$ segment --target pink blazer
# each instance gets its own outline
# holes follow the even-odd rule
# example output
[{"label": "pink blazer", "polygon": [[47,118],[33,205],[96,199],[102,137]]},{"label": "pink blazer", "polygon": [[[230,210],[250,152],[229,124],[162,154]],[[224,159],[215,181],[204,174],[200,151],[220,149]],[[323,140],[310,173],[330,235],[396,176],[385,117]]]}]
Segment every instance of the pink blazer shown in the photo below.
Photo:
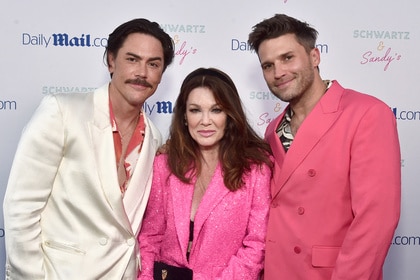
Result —
[{"label": "pink blazer", "polygon": [[276,128],[284,113],[267,126],[266,137],[272,148],[275,159],[275,166],[271,188],[272,199],[269,217],[266,248],[265,273],[265,280],[298,279],[308,280],[329,279],[382,279],[382,269],[400,213],[400,189],[401,185],[400,152],[395,118],[388,106],[373,97],[342,88],[336,81],[307,117],[301,126],[290,149],[286,154],[275,132]]},{"label": "pink blazer", "polygon": [[153,180],[149,203],[147,207],[139,239],[142,270],[139,279],[153,279],[153,260],[159,260],[172,265],[191,268],[194,273],[194,280],[205,279],[248,279],[256,280],[263,267],[264,248],[270,193],[269,195],[271,172],[267,165],[260,168],[255,166],[245,180],[246,186],[236,192],[231,192],[224,186],[222,174],[220,165],[218,166],[196,214],[194,228],[194,237],[189,262],[186,257],[189,235],[190,211],[194,185],[184,184],[169,172],[166,162],[166,155],[161,155],[155,158]]}]

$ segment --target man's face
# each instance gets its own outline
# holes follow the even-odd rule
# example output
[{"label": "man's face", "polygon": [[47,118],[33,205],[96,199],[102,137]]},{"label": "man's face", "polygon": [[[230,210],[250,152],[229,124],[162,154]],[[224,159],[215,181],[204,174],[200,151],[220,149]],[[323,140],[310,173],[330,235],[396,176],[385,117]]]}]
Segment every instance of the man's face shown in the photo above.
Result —
[{"label": "man's face", "polygon": [[314,81],[314,74],[319,63],[319,51],[315,48],[308,53],[302,45],[298,43],[294,34],[288,34],[275,38],[266,40],[261,43],[258,52],[259,57],[264,77],[269,88],[273,94],[283,101],[296,103],[307,94]]},{"label": "man's face", "polygon": [[120,103],[115,105],[135,107],[140,109],[147,98],[149,98],[156,90],[161,80],[164,68],[164,58],[163,49],[160,41],[153,36],[139,33],[133,33],[128,35],[123,44],[116,54],[108,54],[109,64],[109,71],[112,75],[110,86],[110,93],[113,98],[113,102]]}]

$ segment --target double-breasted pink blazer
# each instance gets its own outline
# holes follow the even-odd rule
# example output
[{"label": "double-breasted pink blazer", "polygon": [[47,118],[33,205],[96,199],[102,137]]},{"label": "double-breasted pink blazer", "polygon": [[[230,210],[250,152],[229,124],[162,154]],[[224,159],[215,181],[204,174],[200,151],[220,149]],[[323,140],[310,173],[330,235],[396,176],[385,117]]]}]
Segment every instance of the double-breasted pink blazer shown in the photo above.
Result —
[{"label": "double-breasted pink blazer", "polygon": [[239,190],[232,192],[227,189],[224,184],[220,165],[216,168],[215,173],[198,208],[194,221],[193,242],[189,262],[186,257],[189,238],[189,225],[194,182],[190,185],[182,182],[170,173],[166,163],[167,155],[160,155],[155,158],[152,188],[141,231],[139,237],[140,251],[142,268],[140,279],[153,279],[153,260],[162,261],[171,265],[192,268],[194,275],[194,280],[207,279],[242,279],[257,280],[263,265],[264,247],[270,197],[269,193],[271,173],[270,168],[264,165],[260,167],[254,166],[248,175],[244,178],[245,186]]},{"label": "double-breasted pink blazer", "polygon": [[275,131],[285,112],[267,126],[265,136],[272,148],[275,160],[271,190],[272,198],[269,217],[266,248],[265,271],[265,280],[300,280],[349,279],[353,280],[382,279],[382,267],[400,216],[400,197],[401,181],[400,150],[395,117],[389,107],[374,97],[343,88],[335,80],[330,88],[302,123],[289,150],[285,152]]}]

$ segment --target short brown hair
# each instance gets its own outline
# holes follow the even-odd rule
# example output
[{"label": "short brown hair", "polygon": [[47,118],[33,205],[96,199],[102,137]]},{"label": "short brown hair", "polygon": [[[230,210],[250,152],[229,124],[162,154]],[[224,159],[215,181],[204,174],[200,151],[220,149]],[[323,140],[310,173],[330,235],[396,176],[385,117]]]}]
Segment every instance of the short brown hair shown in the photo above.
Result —
[{"label": "short brown hair", "polygon": [[288,16],[284,14],[276,14],[272,17],[264,20],[254,26],[252,32],[249,34],[248,43],[252,49],[258,53],[259,46],[264,40],[277,38],[277,37],[288,34],[294,34],[297,40],[305,49],[309,53],[313,49],[314,49],[318,34],[317,30],[311,27],[308,23],[300,21],[295,18]]}]

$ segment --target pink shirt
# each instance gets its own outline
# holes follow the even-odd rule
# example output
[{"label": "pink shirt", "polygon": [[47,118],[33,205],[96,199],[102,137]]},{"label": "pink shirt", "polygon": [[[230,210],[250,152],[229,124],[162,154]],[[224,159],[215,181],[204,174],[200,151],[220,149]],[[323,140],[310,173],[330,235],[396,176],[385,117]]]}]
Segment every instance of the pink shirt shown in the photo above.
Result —
[{"label": "pink shirt", "polygon": [[122,193],[124,193],[129,184],[131,177],[139,156],[142,146],[144,138],[145,130],[145,125],[143,113],[141,111],[137,125],[128,145],[125,155],[122,155],[122,143],[121,138],[115,118],[112,107],[111,100],[109,102],[110,114],[110,118],[112,127],[117,168],[122,156],[124,156],[124,166],[126,174],[126,179],[120,187]]}]

